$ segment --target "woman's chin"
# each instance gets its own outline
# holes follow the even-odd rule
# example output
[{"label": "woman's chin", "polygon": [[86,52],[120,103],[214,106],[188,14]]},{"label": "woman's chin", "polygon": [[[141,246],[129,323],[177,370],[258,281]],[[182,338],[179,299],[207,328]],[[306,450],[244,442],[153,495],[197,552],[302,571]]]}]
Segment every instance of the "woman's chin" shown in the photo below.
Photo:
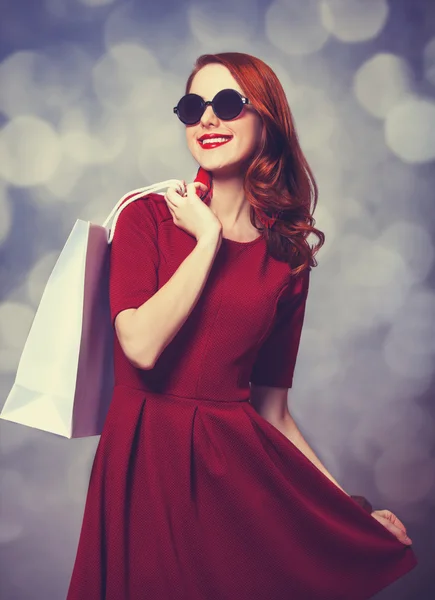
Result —
[{"label": "woman's chin", "polygon": [[241,173],[240,165],[236,164],[223,164],[216,161],[208,160],[201,160],[203,161],[198,161],[200,166],[205,170],[211,173],[214,178],[231,177],[238,175],[239,177]]}]

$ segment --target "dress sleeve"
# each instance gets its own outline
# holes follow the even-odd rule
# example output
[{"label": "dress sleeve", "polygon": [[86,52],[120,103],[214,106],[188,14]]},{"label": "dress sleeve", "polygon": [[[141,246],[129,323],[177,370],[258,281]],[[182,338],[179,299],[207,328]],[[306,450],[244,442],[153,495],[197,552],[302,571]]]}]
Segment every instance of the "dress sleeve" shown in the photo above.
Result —
[{"label": "dress sleeve", "polygon": [[158,289],[158,267],[159,259],[157,235],[157,223],[151,200],[147,196],[129,204],[120,214],[117,222],[111,245],[109,286],[110,306],[112,324],[120,311],[130,308],[137,308],[155,294]]},{"label": "dress sleeve", "polygon": [[294,372],[304,320],[306,303],[309,286],[310,268],[295,278],[290,280],[289,284],[284,287],[278,299],[275,320],[270,332],[260,347],[252,370],[250,379],[251,383],[262,386],[266,386],[288,388],[292,387]]}]

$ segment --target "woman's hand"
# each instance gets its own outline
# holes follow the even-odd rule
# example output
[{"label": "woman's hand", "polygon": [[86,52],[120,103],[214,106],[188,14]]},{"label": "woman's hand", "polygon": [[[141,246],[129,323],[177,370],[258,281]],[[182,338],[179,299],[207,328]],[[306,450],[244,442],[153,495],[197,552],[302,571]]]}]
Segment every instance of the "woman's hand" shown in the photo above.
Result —
[{"label": "woman's hand", "polygon": [[387,528],[392,534],[396,536],[399,541],[407,545],[411,545],[412,541],[406,534],[406,529],[404,525],[391,511],[387,510],[376,510],[371,513],[371,516],[374,518]]},{"label": "woman's hand", "polygon": [[183,189],[179,189],[175,187],[168,188],[165,198],[168,208],[172,214],[174,223],[179,227],[197,239],[203,236],[218,234],[222,233],[222,224],[212,210],[198,196],[196,190],[199,189],[203,194],[207,193],[208,189],[203,183],[196,182],[185,185],[183,181]]}]

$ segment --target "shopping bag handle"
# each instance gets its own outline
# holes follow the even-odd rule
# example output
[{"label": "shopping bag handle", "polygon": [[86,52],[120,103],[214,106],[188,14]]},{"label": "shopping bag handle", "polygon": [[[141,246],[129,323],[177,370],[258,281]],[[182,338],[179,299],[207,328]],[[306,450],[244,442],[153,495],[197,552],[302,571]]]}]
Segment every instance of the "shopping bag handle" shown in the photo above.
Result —
[{"label": "shopping bag handle", "polygon": [[[126,194],[119,200],[103,223],[103,227],[107,228],[113,217],[113,222],[108,235],[108,243],[111,244],[114,234],[118,218],[124,208],[134,201],[139,199],[148,194],[156,192],[159,190],[166,189],[170,187],[182,187],[182,180],[171,179],[164,181],[131,191]],[[129,199],[125,201],[128,197]]]}]

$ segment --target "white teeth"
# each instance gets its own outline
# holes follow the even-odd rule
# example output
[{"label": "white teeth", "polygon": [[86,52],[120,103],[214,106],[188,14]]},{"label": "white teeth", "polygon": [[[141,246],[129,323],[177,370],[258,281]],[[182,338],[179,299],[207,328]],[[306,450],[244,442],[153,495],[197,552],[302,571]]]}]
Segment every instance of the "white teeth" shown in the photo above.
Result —
[{"label": "white teeth", "polygon": [[211,143],[224,142],[229,140],[231,138],[225,138],[219,137],[221,138],[213,138],[201,140],[201,143],[204,144]]}]

